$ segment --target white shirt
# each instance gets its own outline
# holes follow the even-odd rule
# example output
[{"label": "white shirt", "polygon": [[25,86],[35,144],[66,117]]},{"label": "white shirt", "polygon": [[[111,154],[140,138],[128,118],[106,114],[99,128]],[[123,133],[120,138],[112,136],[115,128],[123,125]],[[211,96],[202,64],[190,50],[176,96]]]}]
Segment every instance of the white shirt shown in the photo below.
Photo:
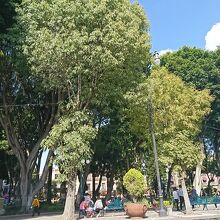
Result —
[{"label": "white shirt", "polygon": [[173,191],[173,196],[174,200],[177,199],[179,200],[179,196],[177,191]]},{"label": "white shirt", "polygon": [[181,189],[182,188],[178,189],[177,193],[178,191],[178,196],[181,197],[183,197],[183,190]]},{"label": "white shirt", "polygon": [[103,200],[99,199],[95,202],[94,208],[97,209],[102,209],[103,207],[102,201]]}]

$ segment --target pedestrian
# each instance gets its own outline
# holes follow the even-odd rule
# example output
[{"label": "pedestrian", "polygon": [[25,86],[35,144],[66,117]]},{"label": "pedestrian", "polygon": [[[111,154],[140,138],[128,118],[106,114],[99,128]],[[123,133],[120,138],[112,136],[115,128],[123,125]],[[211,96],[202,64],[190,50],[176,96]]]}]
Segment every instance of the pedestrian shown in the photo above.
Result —
[{"label": "pedestrian", "polygon": [[214,204],[216,209],[217,209],[217,204],[219,200],[220,192],[217,190],[216,189],[215,195],[215,199],[216,203]]},{"label": "pedestrian", "polygon": [[194,187],[193,185],[191,193],[192,209],[194,210],[195,206],[196,199],[198,195],[196,189]]},{"label": "pedestrian", "polygon": [[37,213],[39,217],[40,213],[40,204],[39,200],[35,194],[34,199],[32,203],[32,216],[36,215],[34,214]]},{"label": "pedestrian", "polygon": [[4,202],[3,200],[4,207],[5,205],[6,207],[9,203],[9,195],[7,191],[3,193]]},{"label": "pedestrian", "polygon": [[176,186],[173,190],[173,198],[176,205],[177,211],[179,211],[179,198],[177,189]]},{"label": "pedestrian", "polygon": [[179,185],[179,188],[177,192],[178,192],[179,199],[180,203],[180,210],[182,211],[184,203],[184,199],[182,187],[183,186]]},{"label": "pedestrian", "polygon": [[206,210],[208,210],[207,205],[207,197],[206,199],[207,195],[207,194],[205,190],[201,190],[201,195],[203,198],[204,203],[203,204],[203,211],[206,207]]}]

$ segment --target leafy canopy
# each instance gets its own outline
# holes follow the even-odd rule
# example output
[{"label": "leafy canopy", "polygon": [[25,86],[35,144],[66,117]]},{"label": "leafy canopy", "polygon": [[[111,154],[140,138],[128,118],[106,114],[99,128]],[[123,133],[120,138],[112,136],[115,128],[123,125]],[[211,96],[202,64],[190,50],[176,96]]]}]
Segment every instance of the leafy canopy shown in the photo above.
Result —
[{"label": "leafy canopy", "polygon": [[[196,164],[196,161],[186,160],[188,150],[185,150],[184,156],[178,155],[178,158],[175,153],[182,154],[184,150],[178,151],[179,147],[190,148],[190,152],[198,152],[199,150],[198,145],[193,143],[201,128],[201,124],[203,117],[207,115],[210,111],[210,105],[213,98],[209,95],[209,91],[207,90],[198,91],[191,87],[186,85],[180,78],[170,73],[164,68],[155,68],[150,76],[146,79],[144,83],[140,84],[134,92],[128,94],[127,97],[130,103],[129,106],[128,115],[131,121],[131,129],[138,135],[148,140],[148,143],[151,143],[151,130],[149,126],[149,115],[153,113],[153,118],[155,126],[155,129],[160,155],[163,151],[163,156],[168,157],[170,161],[174,161],[183,167],[185,167],[184,162],[189,163],[187,166],[191,163]],[[173,154],[171,156],[170,150]]]},{"label": "leafy canopy", "polygon": [[56,125],[54,125],[48,137],[44,140],[42,144],[50,148],[54,149],[56,154],[55,163],[59,166],[62,171],[62,176],[60,177],[64,180],[71,176],[72,173],[78,169],[81,169],[84,162],[84,160],[88,159],[91,155],[90,145],[92,140],[96,137],[96,129],[92,127],[92,124],[88,114],[78,111],[74,111],[74,113],[70,112],[70,114],[61,117]]},{"label": "leafy canopy", "polygon": [[80,93],[82,102],[86,98],[96,98],[90,95],[94,91],[101,96],[105,91],[109,92],[108,87],[112,89],[116,86],[121,86],[122,91],[124,86],[129,82],[135,81],[143,70],[149,58],[149,46],[148,24],[143,9],[137,4],[132,4],[127,0],[104,0],[106,1],[94,0],[89,1],[63,0],[52,1],[46,0],[24,0],[18,11],[19,30],[23,30],[23,39],[21,35],[21,39],[23,43],[22,49],[34,74],[41,78],[46,88],[70,88],[71,94],[75,94],[79,86],[79,80],[81,85]]}]

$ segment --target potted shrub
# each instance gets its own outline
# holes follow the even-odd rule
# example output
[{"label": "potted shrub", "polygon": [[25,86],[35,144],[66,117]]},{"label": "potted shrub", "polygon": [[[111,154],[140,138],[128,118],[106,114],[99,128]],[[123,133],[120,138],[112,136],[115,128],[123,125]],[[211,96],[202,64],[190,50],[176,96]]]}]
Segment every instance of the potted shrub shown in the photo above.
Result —
[{"label": "potted shrub", "polygon": [[127,172],[123,178],[123,184],[124,186],[132,197],[133,199],[133,203],[128,203],[125,205],[125,209],[126,213],[129,217],[144,217],[147,210],[147,203],[146,199],[145,201],[143,200],[144,190],[145,181],[144,183],[144,177],[141,172],[133,168]]},{"label": "potted shrub", "polygon": [[172,215],[172,211],[173,205],[172,201],[168,200],[166,200],[163,202],[165,209],[166,207],[167,213],[168,216]]}]

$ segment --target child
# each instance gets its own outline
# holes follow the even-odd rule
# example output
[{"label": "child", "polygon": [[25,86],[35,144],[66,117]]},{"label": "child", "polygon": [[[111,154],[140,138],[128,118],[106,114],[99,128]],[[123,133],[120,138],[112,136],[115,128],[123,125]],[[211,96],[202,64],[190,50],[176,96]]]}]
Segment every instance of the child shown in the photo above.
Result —
[{"label": "child", "polygon": [[35,194],[34,199],[32,203],[32,209],[33,207],[32,216],[34,216],[36,211],[37,214],[38,212],[38,217],[40,214],[40,204],[39,200]]},{"label": "child", "polygon": [[81,216],[86,216],[86,212],[85,208],[86,210],[86,205],[85,198],[83,197],[80,204],[80,216],[83,215]]}]

